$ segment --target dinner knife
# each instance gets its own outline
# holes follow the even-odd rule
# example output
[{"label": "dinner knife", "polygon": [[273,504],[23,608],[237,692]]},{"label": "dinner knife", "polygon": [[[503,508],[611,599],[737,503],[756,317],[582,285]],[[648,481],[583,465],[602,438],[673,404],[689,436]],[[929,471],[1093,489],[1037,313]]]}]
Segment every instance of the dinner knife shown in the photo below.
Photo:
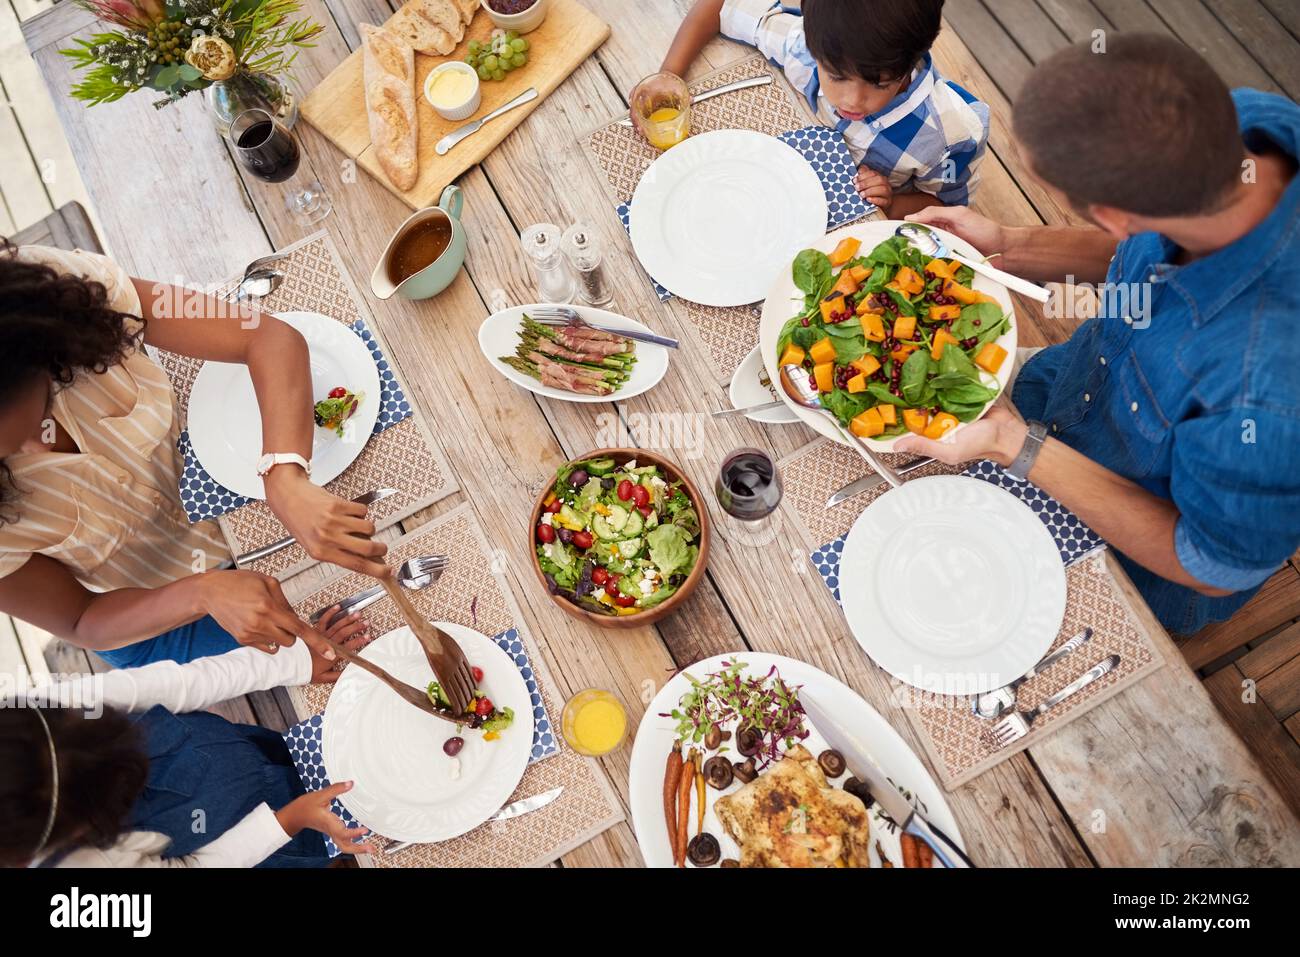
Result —
[{"label": "dinner knife", "polygon": [[[720,95],[749,88],[772,84],[774,77],[770,74],[736,81],[701,93],[692,97],[691,104],[697,104]],[[618,120],[618,125],[630,128],[634,125],[630,117]]]},{"label": "dinner knife", "polygon": [[[338,604],[339,609],[335,616],[337,617],[359,611],[377,602],[386,594],[384,586],[380,584],[369,587],[355,594]],[[316,611],[308,620],[309,624],[315,625],[324,614],[335,606],[331,604]]]},{"label": "dinner knife", "polygon": [[[832,508],[854,496],[883,484],[887,481],[883,476],[871,473],[846,485],[829,496],[825,504],[826,509]],[[931,457],[922,457],[901,467],[896,470],[900,476],[906,475],[934,461]]]},{"label": "dinner knife", "polygon": [[[267,557],[295,544],[296,540],[292,535],[258,549],[237,556],[234,560],[235,566],[241,566]],[[397,493],[395,488],[383,487],[366,493],[352,500],[356,504],[368,506]]]},{"label": "dinner knife", "polygon": [[480,118],[453,131],[438,141],[435,147],[435,152],[442,156],[464,139],[475,133],[486,123],[517,107],[536,99],[539,95],[536,88],[531,87],[502,106]]},{"label": "dinner knife", "polygon": [[937,827],[925,819],[874,763],[858,736],[835,719],[811,698],[805,687],[799,691],[798,700],[817,732],[844,757],[848,770],[865,785],[882,810],[906,833],[913,835],[928,844],[946,868],[956,867],[954,857],[968,867],[976,867],[967,855]]},{"label": "dinner knife", "polygon": [[[489,821],[501,821],[521,816],[541,808],[553,802],[564,789],[562,785],[530,797],[522,799],[505,806],[489,819]],[[411,846],[414,842],[404,842],[389,846],[384,852],[386,856]]]}]

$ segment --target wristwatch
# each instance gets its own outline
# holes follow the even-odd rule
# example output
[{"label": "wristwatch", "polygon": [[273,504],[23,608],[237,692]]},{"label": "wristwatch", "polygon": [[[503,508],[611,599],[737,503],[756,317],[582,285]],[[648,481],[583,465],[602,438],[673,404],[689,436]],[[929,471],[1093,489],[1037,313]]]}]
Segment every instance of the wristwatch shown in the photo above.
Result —
[{"label": "wristwatch", "polygon": [[297,453],[268,453],[261,456],[256,463],[257,474],[263,477],[267,475],[274,466],[282,464],[295,464],[300,466],[309,477],[311,473],[311,462]]},{"label": "wristwatch", "polygon": [[1039,421],[1031,420],[1027,423],[1028,428],[1024,443],[1016,458],[1003,470],[1009,475],[1021,481],[1027,481],[1030,472],[1041,450],[1047,434],[1047,426]]}]

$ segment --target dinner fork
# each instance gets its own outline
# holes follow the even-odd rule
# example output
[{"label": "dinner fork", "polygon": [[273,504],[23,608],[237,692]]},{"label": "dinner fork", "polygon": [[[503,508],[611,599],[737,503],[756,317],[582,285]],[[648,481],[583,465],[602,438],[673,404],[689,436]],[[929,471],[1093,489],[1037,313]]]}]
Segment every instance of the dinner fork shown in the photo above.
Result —
[{"label": "dinner fork", "polygon": [[546,325],[557,325],[576,322],[594,329],[637,341],[673,348],[679,348],[679,340],[631,329],[616,328],[586,321],[572,308],[561,306],[540,306],[529,310],[528,317]]},{"label": "dinner fork", "polygon": [[973,712],[980,717],[992,720],[1000,717],[1015,705],[1017,689],[1028,680],[1044,672],[1050,667],[1076,650],[1089,640],[1094,632],[1088,627],[1070,639],[1058,649],[1045,656],[1025,674],[1006,685],[991,690],[977,696],[972,705]]},{"label": "dinner fork", "polygon": [[[433,555],[408,559],[399,567],[397,575],[399,582],[409,590],[420,590],[436,582],[450,562],[447,555]],[[331,608],[338,607],[337,615],[352,613],[370,606],[384,597],[385,591],[381,585],[375,585],[358,592],[339,602],[334,602],[315,611],[308,619],[309,623],[316,624]]]},{"label": "dinner fork", "polygon": [[1121,659],[1119,655],[1112,655],[1093,666],[1072,682],[1030,710],[1021,712],[1014,711],[1002,718],[992,729],[993,736],[1000,748],[1008,745],[1026,736],[1036,720],[1052,708],[1117,667]]}]

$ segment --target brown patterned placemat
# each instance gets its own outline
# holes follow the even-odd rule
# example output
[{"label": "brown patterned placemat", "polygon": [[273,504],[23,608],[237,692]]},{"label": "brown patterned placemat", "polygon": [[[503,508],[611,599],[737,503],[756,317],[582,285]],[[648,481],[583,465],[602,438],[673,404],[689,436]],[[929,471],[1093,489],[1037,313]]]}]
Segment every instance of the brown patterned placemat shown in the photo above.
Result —
[{"label": "brown patterned placemat", "polygon": [[[459,486],[444,456],[416,409],[410,417],[370,437],[357,459],[325,488],[341,498],[351,499],[379,487],[395,487],[398,493],[370,507],[370,516],[380,530],[455,492]],[[265,312],[311,311],[329,316],[347,326],[363,319],[396,376],[396,368],[371,316],[362,313],[359,297],[328,234],[321,230],[286,248],[273,267],[284,275],[284,281],[269,295],[257,300],[257,308]],[[245,553],[283,539],[289,533],[263,501],[255,501],[217,517],[233,555]],[[203,360],[155,350],[151,353],[170,378],[182,423],[186,422],[188,397]],[[285,578],[314,563],[301,546],[296,545],[244,567]],[[220,298],[232,299],[242,273],[221,284],[212,294]],[[398,383],[409,398],[410,394],[398,375]]]},{"label": "brown patterned placemat", "polygon": [[[1016,697],[1021,710],[1030,708],[1109,655],[1118,654],[1121,660],[1114,670],[1039,718],[1026,736],[1008,747],[998,748],[991,736],[992,722],[974,716],[971,697],[922,692],[893,678],[894,698],[917,729],[942,785],[951,791],[1026,747],[1162,666],[1163,660],[1138,622],[1122,592],[1108,570],[1109,552],[1104,546],[1073,562],[1066,570],[1067,599],[1063,623],[1049,650],[1054,650],[1089,626],[1094,635],[1079,649],[1021,686]],[[824,502],[836,490],[873,471],[853,450],[821,437],[782,459],[778,464],[786,491],[782,513],[797,526],[811,552],[844,535],[867,506],[890,489],[886,482],[827,510]],[[908,477],[959,473],[962,468],[933,462]],[[896,468],[914,457],[890,452],[884,458]]]},{"label": "brown patterned placemat", "polygon": [[[488,822],[462,836],[435,844],[415,845],[390,855],[381,851],[393,842],[379,835],[373,840],[381,850],[370,862],[379,867],[539,866],[547,864],[624,819],[623,810],[598,763],[561,745],[559,753],[528,766],[510,802],[563,785],[564,793],[547,807],[506,822]],[[408,593],[417,609],[430,620],[457,622],[489,636],[515,627],[524,644],[548,714],[557,729],[563,702],[540,652],[528,632],[504,576],[494,569],[494,560],[483,544],[488,540],[467,503],[405,535],[390,546],[387,559],[394,564],[416,555],[445,554],[451,559],[444,575],[429,588]],[[374,580],[348,572],[298,602],[295,609],[304,616],[372,585]],[[316,684],[289,690],[300,719],[324,711],[332,686]],[[382,635],[404,623],[391,602],[386,598],[361,612],[373,636]]]}]

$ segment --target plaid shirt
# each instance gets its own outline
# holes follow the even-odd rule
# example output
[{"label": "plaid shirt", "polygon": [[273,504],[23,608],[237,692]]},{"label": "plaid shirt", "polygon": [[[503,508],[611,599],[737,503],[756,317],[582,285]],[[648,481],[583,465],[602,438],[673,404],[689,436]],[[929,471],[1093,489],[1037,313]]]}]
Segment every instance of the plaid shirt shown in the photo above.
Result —
[{"label": "plaid shirt", "polygon": [[855,161],[885,175],[895,191],[911,190],[929,193],[947,205],[967,205],[977,181],[975,170],[985,150],[989,128],[989,107],[956,84],[940,77],[928,52],[913,73],[910,84],[881,111],[856,122],[840,117],[821,92],[817,65],[806,46],[801,12],[794,6],[787,6],[775,0],[725,0],[721,13],[722,34],[758,49],[775,65],[782,68],[788,80],[802,94],[821,123],[842,133]]}]

